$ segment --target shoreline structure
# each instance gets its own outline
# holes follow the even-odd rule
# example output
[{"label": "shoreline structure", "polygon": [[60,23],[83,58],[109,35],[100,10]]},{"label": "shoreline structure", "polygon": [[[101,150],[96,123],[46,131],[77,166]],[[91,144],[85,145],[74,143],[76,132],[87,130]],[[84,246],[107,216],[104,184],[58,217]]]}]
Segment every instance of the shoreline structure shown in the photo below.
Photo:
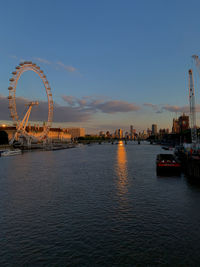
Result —
[{"label": "shoreline structure", "polygon": [[[50,128],[50,129],[47,136],[51,141],[53,141],[70,142],[72,139],[85,136],[85,129],[83,128],[54,128]],[[0,126],[0,131],[5,131],[8,135],[8,140],[10,141],[14,136],[16,131],[16,127],[14,126],[10,126],[2,125],[4,126]],[[30,125],[26,127],[27,132],[31,133],[31,135],[37,137],[43,131],[43,127],[42,127],[38,125],[30,126]]]}]

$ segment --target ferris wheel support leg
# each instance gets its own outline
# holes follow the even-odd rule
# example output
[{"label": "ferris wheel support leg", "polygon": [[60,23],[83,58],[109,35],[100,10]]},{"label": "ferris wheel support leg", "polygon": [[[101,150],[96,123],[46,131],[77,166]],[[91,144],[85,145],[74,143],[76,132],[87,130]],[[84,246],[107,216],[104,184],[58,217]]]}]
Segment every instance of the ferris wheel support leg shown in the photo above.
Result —
[{"label": "ferris wheel support leg", "polygon": [[24,130],[25,129],[28,122],[29,116],[30,118],[30,114],[32,107],[33,106],[30,106],[24,117],[22,121],[17,128],[18,132],[19,131],[23,129]]},{"label": "ferris wheel support leg", "polygon": [[24,131],[26,127],[30,116],[30,114],[32,107],[29,107],[29,108],[22,121],[19,125],[16,130],[16,133],[15,133],[13,138],[12,138],[10,142],[11,146],[13,144],[15,140],[18,140],[18,136],[23,128]]},{"label": "ferris wheel support leg", "polygon": [[29,111],[27,115],[27,117],[25,123],[23,127],[23,130],[25,130],[29,119],[32,107],[33,106],[31,106],[28,111]]}]

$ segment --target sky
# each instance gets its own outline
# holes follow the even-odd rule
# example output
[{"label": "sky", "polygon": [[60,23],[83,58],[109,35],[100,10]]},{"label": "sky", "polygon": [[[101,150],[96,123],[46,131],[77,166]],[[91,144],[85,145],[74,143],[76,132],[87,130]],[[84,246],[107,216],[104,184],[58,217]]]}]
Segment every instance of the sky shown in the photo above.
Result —
[{"label": "sky", "polygon": [[[153,123],[157,124],[159,128],[172,128],[172,118],[178,116],[183,112],[188,112],[188,69],[193,68],[195,83],[197,108],[200,112],[199,100],[199,74],[191,57],[194,53],[200,56],[200,24],[199,15],[200,1],[170,0],[143,0],[139,1],[131,0],[122,1],[116,0],[53,1],[49,0],[37,1],[14,1],[2,1],[0,5],[0,30],[1,34],[0,51],[0,121],[9,120],[8,105],[8,87],[12,72],[21,61],[30,60],[36,63],[45,73],[52,89],[54,104],[54,124],[63,127],[84,127],[88,133],[93,133],[103,130],[113,131],[118,128],[126,130],[132,125],[139,131],[150,128]],[[16,92],[18,113],[22,118],[25,111],[25,102],[32,100],[39,100],[39,106],[32,109],[31,120],[38,120],[45,121],[47,117],[47,100],[44,87],[40,79],[35,73],[27,72],[20,77]],[[197,122],[200,126],[200,117],[198,112]]]}]

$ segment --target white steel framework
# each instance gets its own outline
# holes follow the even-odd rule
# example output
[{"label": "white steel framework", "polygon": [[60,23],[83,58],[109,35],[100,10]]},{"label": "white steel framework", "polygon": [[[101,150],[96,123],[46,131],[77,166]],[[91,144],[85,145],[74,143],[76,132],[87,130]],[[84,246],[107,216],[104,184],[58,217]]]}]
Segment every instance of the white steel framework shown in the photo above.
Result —
[{"label": "white steel framework", "polygon": [[16,135],[16,139],[18,135],[22,135],[28,138],[32,137],[31,136],[31,133],[27,132],[26,129],[27,124],[30,116],[31,110],[34,105],[38,105],[38,102],[31,102],[28,104],[29,108],[24,117],[21,121],[17,113],[16,102],[16,89],[18,81],[20,77],[24,72],[28,71],[32,71],[39,75],[43,82],[46,92],[48,103],[48,117],[47,121],[43,127],[43,130],[39,136],[37,136],[37,140],[39,141],[45,139],[51,126],[53,117],[53,100],[50,86],[48,81],[44,73],[40,68],[40,67],[30,61],[26,61],[24,62],[19,64],[12,73],[12,77],[10,79],[10,84],[8,88],[9,92],[9,97],[8,95],[9,103],[10,115],[13,120],[17,126],[16,125],[17,130]]},{"label": "white steel framework", "polygon": [[197,135],[196,118],[196,114],[195,101],[195,97],[194,82],[192,69],[191,69],[187,72],[189,72],[189,93],[190,111],[190,115],[191,137],[193,145],[196,146],[197,142]]}]

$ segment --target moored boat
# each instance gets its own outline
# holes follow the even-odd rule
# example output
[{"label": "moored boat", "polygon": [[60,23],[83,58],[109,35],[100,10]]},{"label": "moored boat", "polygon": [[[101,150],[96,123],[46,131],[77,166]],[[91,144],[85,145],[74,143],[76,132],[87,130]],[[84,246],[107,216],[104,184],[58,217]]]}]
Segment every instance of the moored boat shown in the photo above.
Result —
[{"label": "moored boat", "polygon": [[178,161],[174,155],[170,154],[159,154],[158,156],[157,154],[156,165],[157,173],[170,172],[180,172],[181,170],[181,165],[179,161]]},{"label": "moored boat", "polygon": [[20,154],[23,152],[19,149],[14,149],[16,150],[6,150],[2,152],[1,153],[2,158],[4,156],[11,156]]}]

